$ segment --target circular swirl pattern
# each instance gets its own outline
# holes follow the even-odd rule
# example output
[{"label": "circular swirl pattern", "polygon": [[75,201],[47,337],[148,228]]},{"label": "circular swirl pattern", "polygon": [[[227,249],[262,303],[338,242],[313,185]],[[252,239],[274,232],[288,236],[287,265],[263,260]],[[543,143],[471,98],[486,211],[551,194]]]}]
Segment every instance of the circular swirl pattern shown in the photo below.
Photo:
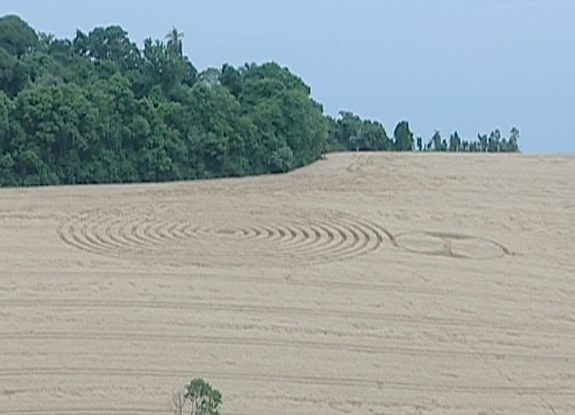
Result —
[{"label": "circular swirl pattern", "polygon": [[231,218],[229,207],[212,206],[203,208],[179,205],[175,206],[131,206],[115,209],[95,209],[72,218],[59,228],[60,238],[67,244],[91,253],[137,260],[148,260],[175,265],[254,265],[315,263],[348,259],[364,255],[378,249],[385,240],[392,240],[393,236],[386,230],[371,222],[347,214],[322,211],[295,211],[291,208],[267,210],[235,207]]},{"label": "circular swirl pattern", "polygon": [[510,251],[504,246],[492,240],[474,236],[442,232],[416,232],[404,233],[396,235],[393,240],[396,246],[410,252],[419,254],[441,256],[464,259],[474,259],[483,260],[499,258],[510,254]]}]

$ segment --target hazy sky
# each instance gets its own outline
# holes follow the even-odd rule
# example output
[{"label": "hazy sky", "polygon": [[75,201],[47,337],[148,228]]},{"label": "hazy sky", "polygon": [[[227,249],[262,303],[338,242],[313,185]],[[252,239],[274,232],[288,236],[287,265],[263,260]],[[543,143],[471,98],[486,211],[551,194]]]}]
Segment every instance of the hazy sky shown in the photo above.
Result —
[{"label": "hazy sky", "polygon": [[272,60],[288,67],[311,86],[314,98],[323,104],[326,112],[335,115],[341,110],[353,111],[362,117],[376,119],[383,123],[390,136],[398,120],[407,119],[413,131],[427,141],[437,128],[446,139],[456,129],[464,138],[476,138],[477,133],[499,128],[505,137],[514,125],[521,131],[520,145],[524,152],[575,152],[575,0],[190,0],[85,1],[75,0],[0,0],[0,14],[17,13],[37,30],[73,39],[77,28],[87,32],[98,26],[120,24],[141,48],[144,37],[162,38],[173,25],[184,33],[184,50],[199,70],[228,63],[238,66],[248,62],[260,63]]}]

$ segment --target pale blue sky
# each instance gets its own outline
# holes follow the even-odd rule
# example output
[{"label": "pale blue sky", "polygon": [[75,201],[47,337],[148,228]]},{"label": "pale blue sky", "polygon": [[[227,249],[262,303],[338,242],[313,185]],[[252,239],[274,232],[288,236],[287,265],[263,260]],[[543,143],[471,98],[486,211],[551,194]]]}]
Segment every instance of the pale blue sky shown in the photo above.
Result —
[{"label": "pale blue sky", "polygon": [[575,0],[229,0],[159,1],[1,0],[0,14],[17,13],[36,29],[63,37],[74,38],[76,28],[88,32],[97,26],[120,24],[140,47],[145,37],[161,38],[174,25],[185,34],[184,50],[199,70],[229,62],[236,66],[249,62],[259,63],[272,60],[288,67],[311,86],[314,98],[323,103],[327,113],[334,114],[341,110],[350,110],[363,117],[381,120],[390,136],[398,120],[407,119],[415,133],[427,141],[437,128],[446,139],[456,128],[464,138],[476,138],[477,133],[499,128],[505,137],[515,125],[521,132],[520,146],[524,152],[575,152]]}]

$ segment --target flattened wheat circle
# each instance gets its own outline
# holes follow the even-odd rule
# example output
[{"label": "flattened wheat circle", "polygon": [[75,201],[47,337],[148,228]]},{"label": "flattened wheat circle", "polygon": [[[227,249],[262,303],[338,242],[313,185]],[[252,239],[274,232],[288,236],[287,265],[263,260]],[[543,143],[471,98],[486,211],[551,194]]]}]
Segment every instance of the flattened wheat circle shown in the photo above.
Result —
[{"label": "flattened wheat circle", "polygon": [[389,232],[375,223],[344,213],[319,210],[299,211],[291,209],[260,209],[256,211],[238,208],[234,214],[220,215],[217,208],[196,209],[181,205],[160,207],[130,206],[113,209],[94,209],[71,218],[59,227],[60,238],[67,244],[81,250],[95,254],[131,259],[142,258],[152,259],[168,257],[172,263],[184,263],[221,262],[227,264],[244,263],[277,263],[292,259],[294,263],[327,262],[355,258],[377,250],[383,243],[393,238]]}]

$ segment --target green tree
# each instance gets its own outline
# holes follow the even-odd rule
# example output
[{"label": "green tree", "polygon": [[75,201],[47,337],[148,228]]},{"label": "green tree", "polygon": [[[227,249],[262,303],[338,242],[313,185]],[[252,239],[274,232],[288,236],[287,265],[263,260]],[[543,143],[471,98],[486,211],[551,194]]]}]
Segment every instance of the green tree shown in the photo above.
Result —
[{"label": "green tree", "polygon": [[105,28],[100,27],[93,30],[87,37],[82,32],[78,31],[74,44],[77,52],[84,52],[97,63],[107,60],[115,62],[124,70],[132,70],[138,68],[141,62],[140,52],[136,45],[130,41],[126,32],[119,26],[110,26]]},{"label": "green tree", "polygon": [[269,168],[272,173],[283,173],[288,171],[292,169],[294,165],[294,156],[291,148],[287,146],[284,146],[279,149],[272,151],[269,156],[268,164]]},{"label": "green tree", "polygon": [[391,149],[392,143],[387,134],[383,125],[377,122],[368,120],[362,120],[356,115],[351,112],[345,111],[341,111],[337,120],[334,120],[329,117],[325,117],[326,122],[329,132],[328,134],[330,143],[329,146],[333,146],[332,141],[336,141],[345,149],[352,151],[387,151]]},{"label": "green tree", "polygon": [[143,96],[149,94],[155,85],[160,85],[165,96],[168,99],[176,97],[182,98],[181,89],[182,83],[190,87],[195,83],[197,72],[191,63],[180,55],[176,55],[169,51],[165,44],[158,40],[154,42],[150,37],[144,41],[143,62],[141,85],[140,89]]},{"label": "green tree", "polygon": [[435,130],[434,134],[431,139],[429,143],[433,145],[433,151],[442,151],[442,138],[440,132],[437,130]]},{"label": "green tree", "polygon": [[0,90],[1,90],[11,95],[15,95],[13,91],[14,89],[12,85],[14,76],[14,68],[16,64],[17,60],[14,56],[10,55],[4,48],[0,46]]},{"label": "green tree", "polygon": [[449,151],[452,152],[456,152],[460,151],[461,147],[461,140],[459,136],[457,131],[456,131],[450,136]]},{"label": "green tree", "polygon": [[408,121],[400,121],[396,127],[394,133],[394,140],[395,138],[394,147],[395,151],[412,151],[414,143],[413,133],[410,131]]},{"label": "green tree", "polygon": [[486,134],[478,134],[478,137],[479,147],[482,152],[487,152],[488,150],[488,138]]},{"label": "green tree", "polygon": [[497,128],[496,130],[492,131],[489,137],[488,142],[487,151],[490,152],[499,152],[500,150],[500,144],[501,136],[500,132]]},{"label": "green tree", "polygon": [[244,67],[241,72],[242,76],[242,92],[239,99],[243,106],[247,107],[255,105],[263,99],[275,97],[284,90],[299,90],[306,96],[310,95],[311,89],[298,77],[293,74],[286,68],[282,68],[276,63],[271,62],[261,65],[251,64]]},{"label": "green tree", "polygon": [[513,127],[510,132],[510,138],[509,136],[508,147],[509,145],[508,151],[513,152],[518,152],[519,148],[518,143],[520,135],[519,130],[515,127]]},{"label": "green tree", "polygon": [[279,107],[282,112],[282,122],[278,134],[283,137],[293,153],[295,162],[294,167],[301,167],[319,159],[326,148],[327,138],[327,132],[324,119],[322,114],[323,110],[321,106],[310,98],[307,94],[298,89],[284,90],[278,97],[278,101]]},{"label": "green tree", "polygon": [[4,92],[0,91],[0,186],[13,185],[17,185],[17,180],[14,174],[14,160],[12,154],[13,150],[12,145],[14,122],[11,118],[11,113],[13,109],[13,104],[8,96]]},{"label": "green tree", "polygon": [[184,397],[191,403],[191,415],[219,415],[218,407],[222,402],[222,394],[216,389],[215,389],[208,383],[202,379],[196,378],[191,381],[189,385],[186,385]]},{"label": "green tree", "polygon": [[34,53],[27,59],[29,66],[29,70],[32,81],[37,81],[40,74],[40,80],[53,83],[75,83],[79,85],[85,85],[94,71],[95,66],[91,59],[87,53],[77,53],[75,44],[67,39],[57,39],[52,35],[41,34],[40,38],[41,46],[39,51]]},{"label": "green tree", "polygon": [[86,89],[86,96],[97,109],[96,125],[94,127],[97,133],[98,140],[95,147],[110,149],[119,153],[124,149],[133,149],[132,131],[129,128],[136,113],[137,107],[137,102],[130,88],[130,84],[129,79],[119,73],[116,73],[108,79],[95,79]]},{"label": "green tree", "polygon": [[29,80],[28,69],[22,58],[33,52],[33,48],[38,44],[38,39],[34,31],[24,22],[16,16],[8,16],[0,19],[0,89],[13,97],[26,86]]},{"label": "green tree", "polygon": [[343,145],[345,149],[352,151],[359,151],[363,124],[360,117],[348,111],[340,111],[339,116],[340,116],[336,123],[338,128],[336,134],[337,140]]},{"label": "green tree", "polygon": [[165,39],[167,41],[166,45],[168,52],[174,55],[182,57],[183,53],[183,43],[182,38],[183,40],[184,34],[178,31],[175,26],[166,34]]},{"label": "green tree", "polygon": [[362,143],[365,149],[371,151],[388,151],[392,148],[392,143],[387,134],[383,125],[376,121],[364,120],[363,124],[362,135]]},{"label": "green tree", "polygon": [[10,138],[10,133],[9,128],[12,121],[11,116],[13,104],[10,98],[4,93],[0,91],[0,155],[8,150],[8,145]]},{"label": "green tree", "polygon": [[86,98],[81,88],[74,84],[55,85],[39,84],[34,87],[24,91],[17,97],[13,114],[15,120],[19,122],[27,137],[25,148],[36,153],[49,174],[40,180],[41,184],[82,183],[89,181],[85,174],[84,165],[90,158],[96,148],[93,144],[96,124],[97,111]]},{"label": "green tree", "polygon": [[237,99],[240,95],[242,91],[242,82],[241,73],[231,65],[225,64],[222,67],[219,79],[221,84],[228,88],[231,94]]},{"label": "green tree", "polygon": [[4,49],[10,54],[17,58],[21,58],[26,54],[31,52],[39,43],[37,34],[28,24],[19,17],[14,15],[8,15],[0,18],[0,47]]}]

